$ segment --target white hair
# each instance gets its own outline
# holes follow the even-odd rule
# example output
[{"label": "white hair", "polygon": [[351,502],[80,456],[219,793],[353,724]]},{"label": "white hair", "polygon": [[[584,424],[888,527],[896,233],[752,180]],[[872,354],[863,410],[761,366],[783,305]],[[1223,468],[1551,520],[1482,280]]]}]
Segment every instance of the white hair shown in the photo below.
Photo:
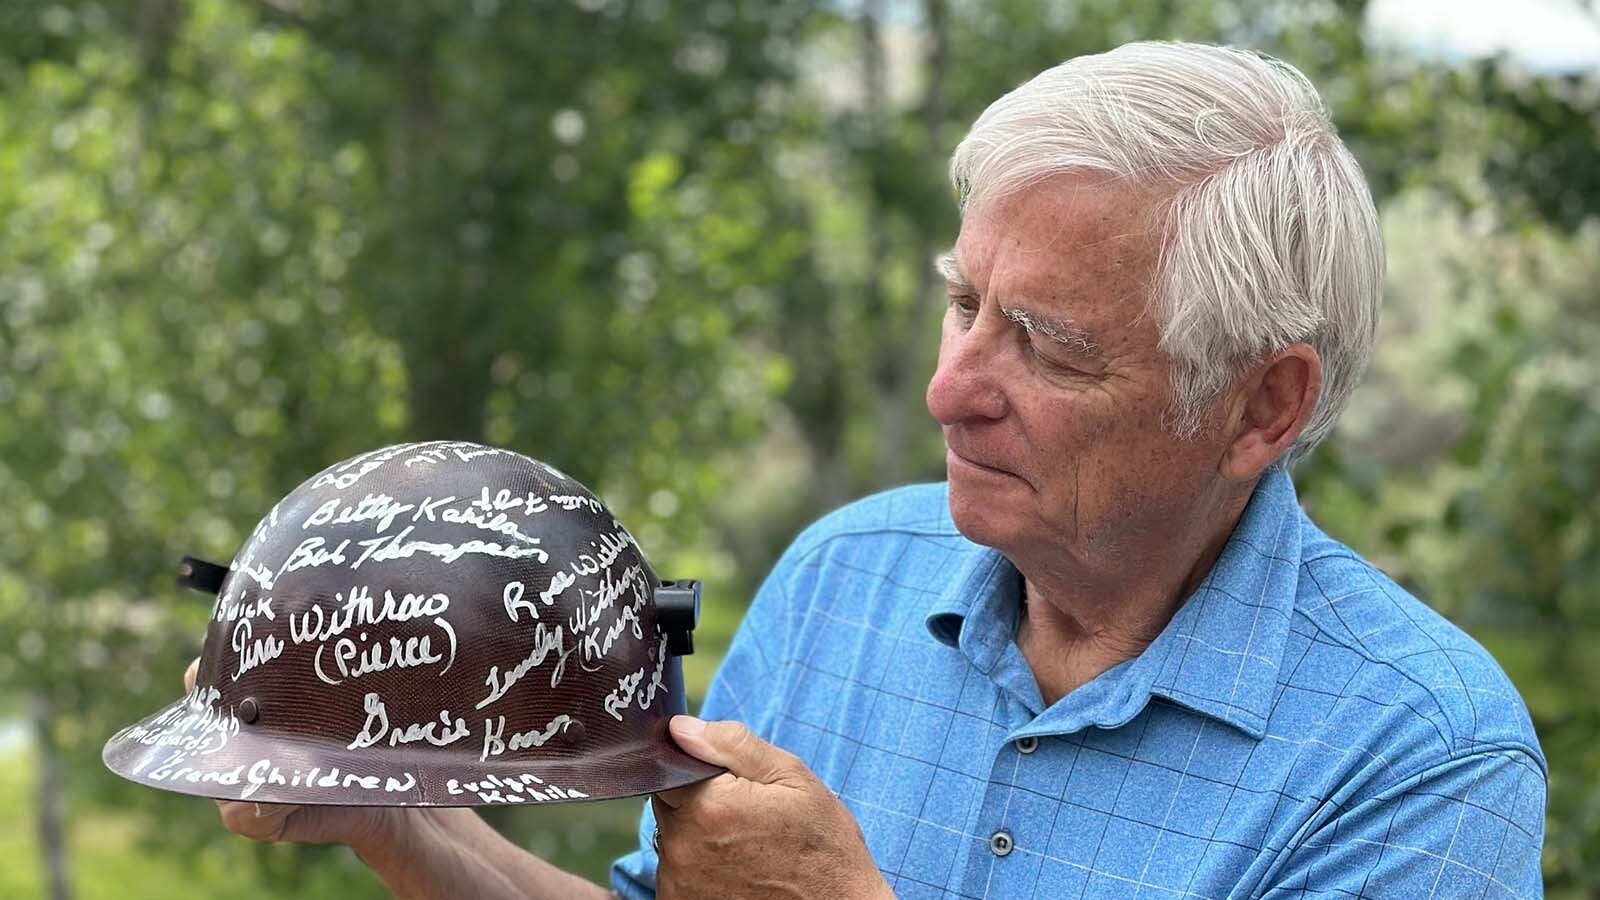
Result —
[{"label": "white hair", "polygon": [[1313,346],[1323,362],[1323,388],[1307,425],[1283,459],[1287,466],[1300,459],[1330,432],[1369,362],[1383,289],[1384,254],[1376,210],[1361,169],[1335,132],[1320,96],[1305,75],[1286,63],[1246,50],[1187,43],[1140,42],[1052,67],[995,102],[982,114],[952,155],[950,172],[964,211],[986,196],[1014,191],[1060,173],[1100,171],[1170,198],[1156,211],[1164,239],[1151,300],[1161,332],[1160,349],[1173,365],[1174,398],[1168,425],[1187,439],[1200,433],[1211,407],[1242,365],[1299,341]]}]

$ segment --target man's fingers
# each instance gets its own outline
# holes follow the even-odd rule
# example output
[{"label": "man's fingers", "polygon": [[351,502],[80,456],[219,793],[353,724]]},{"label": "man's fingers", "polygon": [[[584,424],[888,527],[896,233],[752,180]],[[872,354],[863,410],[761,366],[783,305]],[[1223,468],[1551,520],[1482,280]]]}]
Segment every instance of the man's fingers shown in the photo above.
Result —
[{"label": "man's fingers", "polygon": [[244,801],[216,801],[223,822],[229,831],[244,837],[260,841],[274,841],[282,839],[288,820],[300,807],[293,805],[267,804]]},{"label": "man's fingers", "polygon": [[808,771],[800,760],[791,754],[758,738],[744,724],[734,721],[719,721],[705,722],[695,717],[679,715],[670,720],[669,729],[674,741],[687,753],[705,762],[724,767],[733,775],[763,784],[791,783],[807,776]]},{"label": "man's fingers", "polygon": [[666,828],[676,808],[668,806],[659,796],[652,796],[651,801],[652,814],[658,830]]},{"label": "man's fingers", "polygon": [[187,693],[193,690],[197,679],[197,672],[200,661],[198,655],[189,665],[184,675],[185,691]]},{"label": "man's fingers", "polygon": [[657,804],[657,809],[665,805],[668,818],[676,810],[687,803],[691,803],[699,796],[707,792],[723,789],[732,786],[738,779],[730,773],[722,773],[708,780],[683,787],[658,792],[651,797]]}]

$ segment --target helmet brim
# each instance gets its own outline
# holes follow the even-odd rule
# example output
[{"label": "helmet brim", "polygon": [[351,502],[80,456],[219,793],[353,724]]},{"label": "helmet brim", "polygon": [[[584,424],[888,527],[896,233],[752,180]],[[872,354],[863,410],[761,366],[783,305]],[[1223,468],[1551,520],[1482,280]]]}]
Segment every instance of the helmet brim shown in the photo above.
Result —
[{"label": "helmet brim", "polygon": [[557,756],[538,751],[474,762],[468,755],[384,747],[384,753],[240,726],[233,717],[219,718],[186,696],[117,733],[106,743],[101,757],[109,769],[132,782],[162,790],[215,799],[308,805],[455,807],[562,802],[633,797],[694,784],[726,771],[687,755],[670,741],[663,716],[644,741],[604,752]]}]

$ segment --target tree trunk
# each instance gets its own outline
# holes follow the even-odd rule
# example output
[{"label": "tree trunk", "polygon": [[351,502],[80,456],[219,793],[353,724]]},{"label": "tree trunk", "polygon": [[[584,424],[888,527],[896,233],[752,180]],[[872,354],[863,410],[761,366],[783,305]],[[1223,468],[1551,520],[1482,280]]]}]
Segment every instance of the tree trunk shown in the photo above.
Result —
[{"label": "tree trunk", "polygon": [[[895,348],[899,338],[893,337],[895,313],[886,300],[880,267],[888,257],[889,246],[882,201],[875,190],[865,200],[865,228],[870,247],[870,268],[864,285],[863,304],[878,333],[887,338],[881,351],[886,357],[872,361],[876,392],[873,402],[880,412],[877,446],[878,463],[877,488],[897,481],[902,465],[905,426],[903,409],[895,402],[898,393],[893,383]],[[873,167],[884,165],[887,158],[882,150],[889,139],[887,124],[887,67],[881,30],[884,8],[883,0],[868,0],[863,7],[859,24],[864,91],[863,112],[867,142]],[[869,183],[877,184],[875,172]]]},{"label": "tree trunk", "polygon": [[53,726],[53,711],[48,696],[40,689],[32,697],[32,712],[37,760],[37,822],[40,847],[45,869],[50,900],[70,900],[72,895],[67,864],[67,853],[63,824],[60,775]]},{"label": "tree trunk", "polygon": [[453,328],[440,321],[439,335],[436,340],[417,338],[406,342],[405,355],[409,389],[410,433],[420,440],[485,440],[486,420],[490,382],[487,363],[470,352],[462,352],[466,343],[478,339],[469,334],[452,335]]},{"label": "tree trunk", "polygon": [[487,324],[473,315],[482,310],[459,280],[463,265],[453,238],[458,224],[449,198],[441,195],[439,185],[450,183],[441,175],[439,106],[434,35],[426,23],[409,23],[393,37],[391,70],[398,102],[389,121],[387,164],[388,201],[394,220],[387,281],[396,315],[395,332],[404,353],[408,383],[409,432],[418,439],[484,440],[490,380]]},{"label": "tree trunk", "polygon": [[141,60],[146,76],[158,83],[164,80],[169,70],[170,51],[180,29],[185,11],[181,0],[143,0],[138,9],[136,26]]},{"label": "tree trunk", "polygon": [[[927,341],[937,338],[929,311],[939,307],[930,301],[936,287],[932,265],[935,242],[930,223],[917,222],[911,252],[918,271],[916,292],[901,322],[886,330],[889,340],[881,387],[882,445],[880,459],[880,478],[883,484],[897,484],[909,477],[909,413],[917,407],[924,385],[919,376]],[[944,115],[943,86],[947,52],[947,12],[945,0],[925,0],[924,8],[928,37],[927,57],[924,67],[928,78],[922,112],[928,165],[938,167],[947,151],[943,138]]]}]

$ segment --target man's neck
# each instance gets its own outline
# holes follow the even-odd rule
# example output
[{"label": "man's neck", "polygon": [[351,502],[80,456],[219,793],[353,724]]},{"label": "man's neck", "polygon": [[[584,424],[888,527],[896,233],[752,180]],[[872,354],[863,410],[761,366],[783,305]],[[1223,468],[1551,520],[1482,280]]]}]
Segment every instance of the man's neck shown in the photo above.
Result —
[{"label": "man's neck", "polygon": [[1151,535],[1146,547],[1126,547],[1092,561],[1076,561],[1067,566],[1030,566],[1026,560],[1013,560],[1024,576],[1023,610],[1016,639],[1019,649],[1032,668],[1046,706],[1119,663],[1139,655],[1157,637],[1214,566],[1247,505],[1250,490],[1223,505],[1196,527]]}]

